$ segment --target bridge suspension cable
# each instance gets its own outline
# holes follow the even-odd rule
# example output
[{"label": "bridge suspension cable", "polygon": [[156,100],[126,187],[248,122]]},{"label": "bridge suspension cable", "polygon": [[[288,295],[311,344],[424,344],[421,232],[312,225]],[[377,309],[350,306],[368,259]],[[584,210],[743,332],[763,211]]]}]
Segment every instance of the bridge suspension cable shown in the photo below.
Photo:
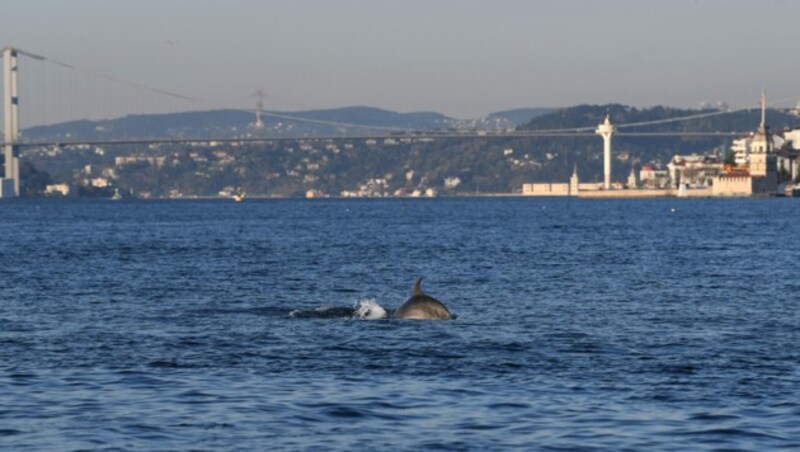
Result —
[{"label": "bridge suspension cable", "polygon": [[[61,68],[80,73],[116,84],[133,88],[173,99],[213,108],[214,104],[210,101],[114,76],[22,50],[16,49],[19,55],[41,62],[48,62]],[[292,121],[368,131],[391,132],[414,134],[431,134],[432,131],[392,126],[382,126],[309,118],[276,111],[261,111],[261,115]],[[646,121],[616,124],[617,129],[627,129],[680,122],[730,114],[750,109],[741,107],[740,109],[708,111],[684,116]],[[554,136],[561,135],[566,136],[593,135],[595,124],[583,127],[535,129],[518,132],[517,136]],[[55,91],[85,91],[87,87],[80,86],[73,80],[69,81],[69,87],[65,87],[61,80],[57,80]],[[42,89],[39,98],[42,108],[47,109],[49,102],[59,94],[53,95],[46,89]],[[124,111],[126,106],[109,107],[101,104],[100,109]],[[230,110],[256,113],[254,109],[228,108]],[[113,93],[114,102],[120,102],[118,93]],[[134,103],[140,102],[139,96],[134,96]],[[488,136],[488,134],[475,133],[476,136]],[[66,110],[73,111],[72,105],[68,105]],[[788,99],[782,99],[769,104],[782,102]],[[624,135],[633,135],[633,132],[623,132]],[[77,104],[79,101],[72,101],[67,104]],[[456,134],[453,136],[467,136],[467,134]],[[638,136],[645,136],[645,132],[640,132]],[[112,116],[103,114],[106,118]],[[496,133],[491,136],[501,136]],[[649,135],[656,135],[655,131]]]},{"label": "bridge suspension cable", "polygon": [[87,69],[85,69],[56,60],[44,57],[39,57],[40,60],[49,62],[62,67],[80,72],[116,83],[145,90],[154,93],[159,94],[178,99],[195,102],[203,102],[202,100],[188,96],[150,86],[105,74]]}]

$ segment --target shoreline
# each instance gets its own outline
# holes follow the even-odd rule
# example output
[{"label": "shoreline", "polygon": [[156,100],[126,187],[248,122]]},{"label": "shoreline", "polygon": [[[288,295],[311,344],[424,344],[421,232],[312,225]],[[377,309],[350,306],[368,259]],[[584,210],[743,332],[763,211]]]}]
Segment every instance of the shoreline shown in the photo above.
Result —
[{"label": "shoreline", "polygon": [[249,196],[239,203],[232,198],[213,196],[146,198],[130,197],[119,199],[87,197],[64,197],[52,196],[9,198],[9,202],[20,201],[43,200],[56,202],[65,201],[100,201],[111,202],[152,201],[156,202],[171,201],[185,202],[190,201],[216,201],[240,204],[250,201],[278,201],[293,200],[322,201],[326,200],[349,201],[380,200],[400,200],[431,201],[439,199],[515,199],[519,198],[542,199],[567,198],[585,200],[686,199],[760,199],[791,198],[793,197],[778,194],[757,196],[714,196],[704,193],[685,196],[676,196],[672,190],[647,191],[634,191],[622,190],[618,191],[600,191],[580,192],[577,196],[555,195],[525,195],[517,193],[492,193],[470,194],[429,197],[398,197],[394,196],[380,197],[320,197],[308,198],[301,196]]}]

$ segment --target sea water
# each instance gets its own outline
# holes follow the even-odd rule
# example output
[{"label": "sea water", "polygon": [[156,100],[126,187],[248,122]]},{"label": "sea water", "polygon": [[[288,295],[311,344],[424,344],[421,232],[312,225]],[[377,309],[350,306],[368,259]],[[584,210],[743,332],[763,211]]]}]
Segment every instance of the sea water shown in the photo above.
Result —
[{"label": "sea water", "polygon": [[[514,198],[469,199],[395,200],[100,201],[12,201],[0,203],[0,447],[8,449],[490,449],[800,449],[800,208],[794,199],[688,200],[601,200]],[[423,290],[445,303],[458,318],[440,322],[390,320],[387,315],[409,296],[416,277],[423,277]]]}]

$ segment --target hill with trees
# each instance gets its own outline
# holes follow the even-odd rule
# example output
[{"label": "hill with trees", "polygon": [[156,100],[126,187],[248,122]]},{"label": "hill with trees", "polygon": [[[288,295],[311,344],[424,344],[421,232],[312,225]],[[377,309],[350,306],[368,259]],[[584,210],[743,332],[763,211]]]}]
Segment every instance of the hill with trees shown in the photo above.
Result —
[{"label": "hill with trees", "polygon": [[[379,196],[408,194],[434,189],[441,195],[460,195],[482,193],[514,193],[526,182],[565,182],[576,167],[582,181],[600,181],[602,177],[602,140],[591,132],[608,114],[622,132],[726,132],[755,130],[760,122],[760,112],[754,110],[724,113],[711,110],[692,110],[657,107],[641,109],[614,104],[598,106],[584,105],[557,110],[534,117],[518,130],[540,130],[586,128],[588,135],[569,137],[463,137],[430,139],[401,134],[386,134],[381,139],[345,138],[333,140],[305,139],[246,144],[240,143],[208,144],[29,149],[23,157],[56,182],[69,182],[82,187],[101,177],[126,193],[154,197],[187,196],[215,196],[239,187],[253,196],[303,196],[308,191],[337,196],[346,195]],[[663,166],[676,154],[709,153],[726,154],[731,144],[731,137],[647,137],[625,136],[621,132],[614,140],[613,179],[624,180],[632,168],[638,170],[644,162]],[[188,123],[192,127],[229,125],[240,119],[237,112],[221,112],[212,123],[193,122],[193,113],[175,116],[169,125],[159,124],[160,118],[135,118],[144,129],[179,127]],[[435,124],[443,118],[435,113],[399,117],[381,113],[369,119],[369,110],[350,111],[349,120],[379,124]],[[798,127],[798,117],[770,109],[768,119],[774,130]],[[696,116],[693,120],[665,122],[670,119]],[[45,174],[38,174],[38,183],[46,179]]]}]

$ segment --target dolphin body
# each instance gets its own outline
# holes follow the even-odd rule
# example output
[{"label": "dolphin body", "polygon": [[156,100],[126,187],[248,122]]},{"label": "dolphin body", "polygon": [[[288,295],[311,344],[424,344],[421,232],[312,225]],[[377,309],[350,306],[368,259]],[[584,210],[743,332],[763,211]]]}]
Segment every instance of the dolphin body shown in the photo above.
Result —
[{"label": "dolphin body", "polygon": [[452,316],[444,304],[432,297],[424,293],[421,288],[421,284],[422,278],[418,278],[414,286],[411,297],[402,304],[393,314],[392,318],[397,319],[432,320],[451,320]]}]

